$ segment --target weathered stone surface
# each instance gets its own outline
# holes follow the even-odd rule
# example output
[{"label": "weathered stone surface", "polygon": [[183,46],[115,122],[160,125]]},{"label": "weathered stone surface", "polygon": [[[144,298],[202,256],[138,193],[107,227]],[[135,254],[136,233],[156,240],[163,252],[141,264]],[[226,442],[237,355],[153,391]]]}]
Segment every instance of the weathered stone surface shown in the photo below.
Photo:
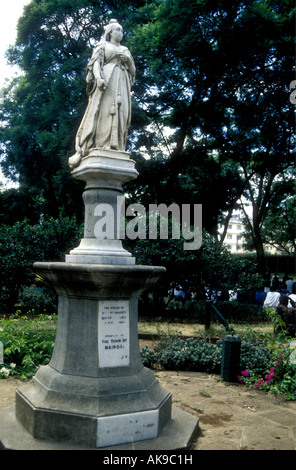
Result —
[{"label": "weathered stone surface", "polygon": [[[109,266],[60,263],[36,263],[33,268],[56,288],[59,299],[58,324],[54,350],[50,363],[40,368],[30,384],[17,391],[16,398],[16,418],[34,438],[56,440],[93,447],[97,446],[97,435],[98,419],[117,416],[129,415],[134,422],[134,430],[131,436],[143,438],[138,429],[139,420],[146,422],[147,413],[154,412],[154,425],[158,434],[171,418],[171,394],[161,387],[153,372],[142,365],[139,348],[137,325],[137,299],[141,292],[155,282],[164,269],[159,267],[131,266]],[[118,429],[117,438],[122,442],[117,442],[114,431],[112,439],[102,439],[103,445],[107,442],[115,445],[129,441],[131,429],[126,432]],[[112,355],[112,351],[117,348],[123,353],[122,357],[117,353]],[[109,322],[109,329],[105,326]]]},{"label": "weathered stone surface", "polygon": [[[151,451],[180,450],[186,450],[191,449],[196,438],[199,432],[199,420],[191,415],[177,408],[172,408],[172,417],[157,438],[144,440],[113,446],[97,448],[98,451],[131,451],[131,452],[147,450]],[[85,446],[52,440],[44,440],[33,438],[15,418],[15,407],[12,405],[4,409],[0,410],[0,449],[11,450],[94,450],[93,448]]]},{"label": "weathered stone surface", "polygon": [[[107,149],[92,149],[88,156],[83,158],[78,168],[71,171],[74,178],[82,180],[86,182],[86,187],[83,196],[85,211],[84,236],[80,242],[79,246],[70,251],[66,256],[66,262],[71,263],[134,265],[136,260],[128,251],[123,248],[122,243],[124,236],[121,232],[125,219],[125,213],[122,214],[122,205],[124,205],[124,197],[122,191],[122,184],[132,179],[136,178],[138,174],[135,168],[135,163],[130,157],[128,153]],[[106,234],[101,233],[99,235],[96,230],[96,224],[100,223],[99,221],[105,210],[111,213],[103,219],[108,225]]]}]

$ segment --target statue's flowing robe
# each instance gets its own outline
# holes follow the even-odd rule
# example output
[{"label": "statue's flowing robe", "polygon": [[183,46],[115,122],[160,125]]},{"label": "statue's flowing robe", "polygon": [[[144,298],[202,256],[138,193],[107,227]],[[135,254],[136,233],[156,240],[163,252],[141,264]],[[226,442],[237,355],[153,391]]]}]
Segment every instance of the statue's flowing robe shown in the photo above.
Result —
[{"label": "statue's flowing robe", "polygon": [[[95,48],[91,59],[88,64],[86,73],[87,89],[89,100],[87,108],[77,133],[76,140],[76,152],[83,157],[87,155],[91,148],[110,148],[120,150],[125,150],[127,134],[131,119],[131,95],[130,91],[135,77],[130,73],[126,64],[122,64],[118,56],[119,52],[127,55],[133,60],[128,49],[122,46],[116,46],[109,42],[105,41],[101,41]],[[104,81],[106,87],[102,90],[99,86]]]}]

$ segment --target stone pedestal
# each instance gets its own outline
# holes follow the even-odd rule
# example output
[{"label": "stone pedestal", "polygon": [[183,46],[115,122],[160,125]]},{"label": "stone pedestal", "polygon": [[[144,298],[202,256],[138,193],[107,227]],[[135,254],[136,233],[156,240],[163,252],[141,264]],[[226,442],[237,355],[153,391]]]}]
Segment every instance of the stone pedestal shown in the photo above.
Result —
[{"label": "stone pedestal", "polygon": [[[40,368],[31,382],[17,391],[15,409],[0,410],[0,448],[19,449],[92,449],[117,448],[174,449],[187,448],[198,430],[198,420],[180,410],[175,410],[172,418],[172,395],[162,388],[151,370],[144,367],[141,361],[138,338],[138,296],[156,282],[165,269],[161,267],[136,266],[133,256],[123,248],[120,233],[120,205],[118,199],[122,200],[122,184],[138,175],[127,153],[94,148],[73,172],[73,176],[86,182],[86,187],[83,196],[85,207],[85,223],[84,236],[79,246],[66,255],[66,263],[35,263],[34,267],[37,273],[54,287],[58,295],[58,326],[53,354],[49,364]],[[105,209],[113,218],[110,225],[114,230],[114,237],[104,237],[96,228]]]},{"label": "stone pedestal", "polygon": [[171,395],[161,388],[153,373],[142,365],[138,343],[137,322],[137,299],[141,292],[155,281],[165,269],[142,266],[124,267],[61,263],[36,263],[35,270],[54,286],[59,296],[58,326],[56,340],[52,358],[49,365],[41,367],[32,382],[17,392],[16,399],[16,418],[29,432],[35,438],[61,441],[95,448],[157,437],[171,417]]}]

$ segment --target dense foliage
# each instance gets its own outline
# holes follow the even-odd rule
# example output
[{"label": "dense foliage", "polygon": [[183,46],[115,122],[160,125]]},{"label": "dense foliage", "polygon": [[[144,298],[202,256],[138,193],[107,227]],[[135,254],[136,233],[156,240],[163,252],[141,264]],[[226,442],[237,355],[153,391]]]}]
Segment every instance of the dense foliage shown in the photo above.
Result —
[{"label": "dense foliage", "polygon": [[42,316],[29,320],[25,317],[20,320],[12,316],[9,320],[2,320],[0,324],[0,340],[3,344],[5,362],[0,369],[0,378],[6,378],[11,375],[19,375],[21,379],[27,380],[33,376],[40,365],[45,365],[50,361],[52,354],[54,345],[56,328],[56,316]]},{"label": "dense foliage", "polygon": [[[183,249],[183,239],[175,240],[171,239],[165,240],[140,240],[136,242],[133,251],[139,264],[158,265],[164,266],[167,270],[161,279],[161,283],[157,284],[153,290],[154,310],[160,311],[164,306],[170,290],[179,285],[186,289],[199,300],[215,298],[219,290],[227,295],[230,290],[235,293],[255,290],[262,286],[263,279],[257,272],[256,263],[247,258],[234,258],[225,247],[221,247],[215,238],[204,231],[202,237],[202,245],[200,249],[191,251]],[[150,308],[146,297],[146,309]]]},{"label": "dense foliage", "polygon": [[1,108],[1,123],[0,136],[2,159],[1,164],[5,175],[19,182],[19,189],[1,194],[0,222],[10,224],[27,217],[33,225],[38,222],[40,214],[55,217],[76,215],[78,222],[82,217],[81,184],[72,178],[66,161],[74,151],[75,135],[86,105],[85,84],[85,69],[93,46],[100,38],[105,24],[112,17],[118,18],[126,32],[124,40],[135,56],[137,75],[133,98],[133,118],[128,147],[141,175],[136,181],[127,184],[126,189],[132,202],[152,203],[203,204],[203,227],[216,237],[218,220],[224,221],[243,195],[249,199],[253,209],[250,230],[252,242],[257,251],[260,272],[265,270],[261,230],[271,205],[275,208],[291,194],[293,159],[293,106],[289,100],[289,84],[293,80],[294,54],[294,6],[291,0],[256,0],[213,2],[206,0],[130,0],[126,2],[82,0],[32,0],[26,7],[18,25],[17,43],[8,50],[8,60],[22,69],[24,75],[13,80],[4,92],[4,102]]},{"label": "dense foliage", "polygon": [[[293,138],[293,107],[289,101],[289,82],[293,79],[294,31],[294,6],[291,1],[250,1],[216,2],[185,0],[166,0],[146,5],[140,10],[132,44],[137,55],[140,72],[144,78],[139,85],[141,90],[138,96],[144,96],[142,107],[155,127],[153,143],[159,143],[153,153],[148,152],[152,159],[141,161],[144,170],[138,198],[152,198],[157,195],[180,203],[197,201],[203,204],[203,224],[211,233],[215,233],[217,222],[223,211],[230,213],[243,195],[250,201],[253,210],[249,228],[253,244],[257,252],[259,269],[263,274],[265,265],[261,228],[270,204],[278,193],[282,192],[282,199],[292,192],[293,155],[295,142]],[[171,133],[163,140],[165,127],[170,127]]]},{"label": "dense foliage", "polygon": [[36,282],[33,266],[34,261],[60,261],[64,260],[63,256],[66,251],[73,247],[79,238],[80,231],[75,219],[65,218],[60,217],[59,219],[48,218],[35,225],[28,224],[26,220],[17,223],[12,226],[2,225],[0,228],[0,261],[1,265],[0,276],[0,312],[13,311],[15,305],[19,299],[19,295],[24,297],[23,286],[30,286]]},{"label": "dense foliage", "polygon": [[273,393],[275,395],[281,394],[285,395],[288,400],[296,400],[296,341],[288,336],[286,325],[275,309],[267,308],[266,312],[274,326],[275,334],[273,339],[266,343],[268,348],[269,360],[265,367],[260,366],[260,362],[251,363],[247,361],[243,364],[241,364],[242,368],[241,373],[238,377],[239,381],[249,386],[265,391]]},{"label": "dense foliage", "polygon": [[[277,394],[284,394],[288,400],[296,400],[296,343],[288,337],[282,321],[274,311],[270,310],[268,314],[278,332],[274,338],[261,336],[260,339],[252,330],[241,338],[240,371],[236,380],[251,387]],[[15,316],[0,320],[0,340],[3,344],[4,356],[4,363],[0,365],[0,378],[6,378],[12,375],[17,375],[26,380],[34,375],[40,366],[48,363],[51,357],[54,345],[57,319],[56,315],[43,315],[30,319],[24,316],[17,318],[18,311]],[[160,336],[153,348],[145,347],[141,349],[141,356],[144,366],[151,368],[155,367],[167,370],[177,370],[198,371],[219,374],[221,369],[223,341],[219,340],[215,343],[204,335],[191,338],[182,338],[175,332],[164,333],[160,331]]]}]

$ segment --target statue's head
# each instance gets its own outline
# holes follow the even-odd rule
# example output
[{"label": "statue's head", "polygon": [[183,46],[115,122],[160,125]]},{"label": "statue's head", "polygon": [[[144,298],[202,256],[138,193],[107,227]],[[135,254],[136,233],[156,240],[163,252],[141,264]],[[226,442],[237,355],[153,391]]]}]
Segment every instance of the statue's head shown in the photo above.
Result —
[{"label": "statue's head", "polygon": [[111,34],[113,30],[120,28],[120,29],[122,33],[122,28],[121,26],[116,19],[112,19],[108,22],[110,23],[103,29],[105,29],[104,38],[106,41],[110,41],[111,37]]}]

